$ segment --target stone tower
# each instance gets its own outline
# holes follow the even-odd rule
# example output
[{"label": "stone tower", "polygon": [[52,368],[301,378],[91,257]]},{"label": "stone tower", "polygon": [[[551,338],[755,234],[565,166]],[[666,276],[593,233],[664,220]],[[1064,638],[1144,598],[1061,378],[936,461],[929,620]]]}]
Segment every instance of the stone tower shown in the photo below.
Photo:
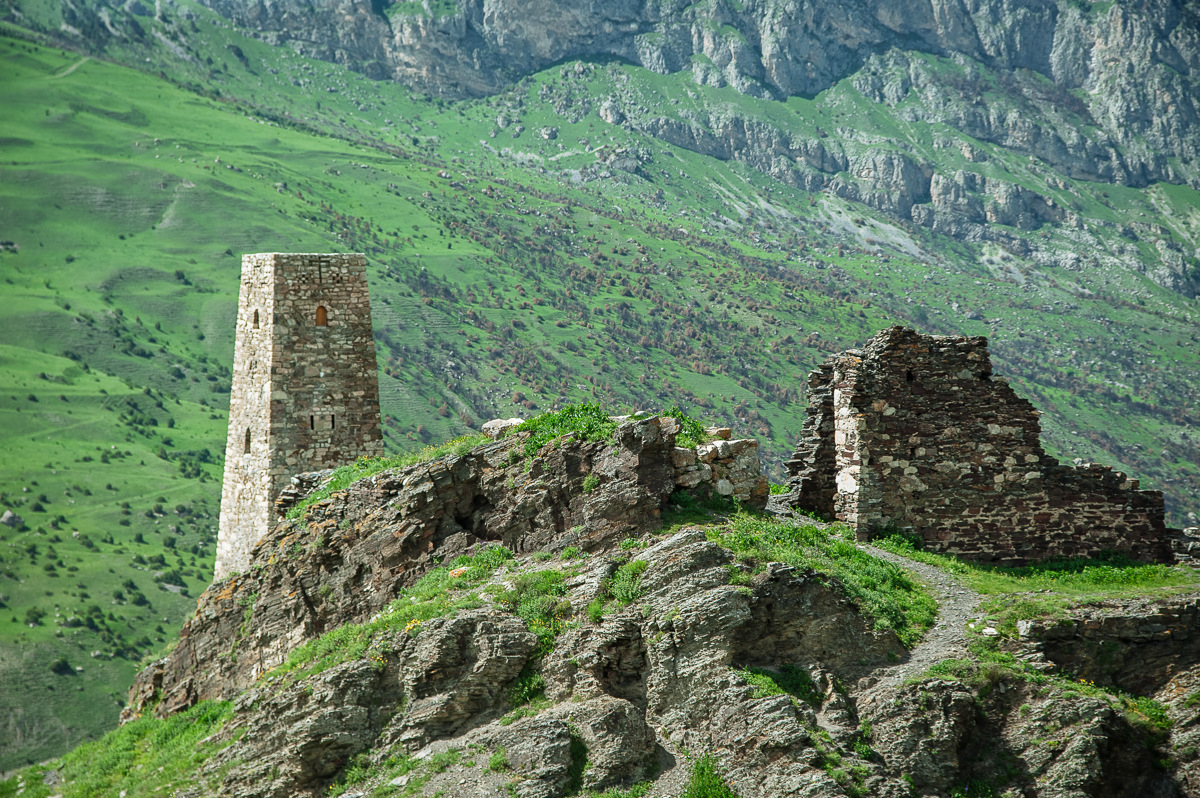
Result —
[{"label": "stone tower", "polygon": [[364,255],[263,253],[243,255],[227,445],[215,572],[216,580],[248,567],[251,548],[271,527],[274,502],[293,474],[347,465],[360,457],[383,454],[375,354]]}]

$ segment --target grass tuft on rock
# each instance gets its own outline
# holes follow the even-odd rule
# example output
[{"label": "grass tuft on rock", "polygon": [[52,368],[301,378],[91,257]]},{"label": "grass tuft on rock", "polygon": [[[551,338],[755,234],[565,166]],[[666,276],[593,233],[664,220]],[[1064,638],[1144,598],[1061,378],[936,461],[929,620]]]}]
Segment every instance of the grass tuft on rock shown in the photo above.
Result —
[{"label": "grass tuft on rock", "polygon": [[557,411],[548,412],[527,420],[512,429],[510,433],[531,432],[523,447],[526,457],[534,457],[543,446],[564,435],[575,434],[583,440],[591,442],[607,441],[611,439],[618,425],[597,403],[580,403],[568,405]]},{"label": "grass tuft on rock", "polygon": [[679,406],[675,405],[666,411],[665,415],[674,419],[680,426],[680,431],[676,437],[676,445],[681,447],[694,448],[702,443],[706,443],[711,440],[704,426],[684,412]]},{"label": "grass tuft on rock", "polygon": [[875,630],[893,630],[905,646],[912,648],[935,621],[937,606],[935,599],[902,569],[859,549],[850,541],[827,529],[783,521],[742,511],[735,514],[727,525],[709,529],[708,538],[742,557],[764,562],[782,562],[799,568],[810,569],[837,580],[845,594],[866,614],[873,619]]},{"label": "grass tuft on rock", "polygon": [[548,653],[553,647],[555,639],[561,633],[572,614],[572,607],[566,597],[565,574],[555,568],[517,575],[514,580],[512,589],[499,593],[495,600],[524,620],[530,630],[539,637],[539,654]]},{"label": "grass tuft on rock", "polygon": [[461,456],[488,440],[487,436],[480,434],[464,435],[436,445],[428,446],[418,451],[391,456],[358,459],[355,463],[338,468],[323,485],[289,510],[286,517],[290,520],[299,520],[310,506],[325,499],[359,481],[389,469],[403,468],[449,455]]},{"label": "grass tuft on rock", "polygon": [[[501,546],[492,546],[474,555],[462,555],[446,565],[432,569],[411,587],[403,591],[381,612],[365,624],[346,624],[300,646],[293,650],[286,661],[272,671],[273,675],[294,674],[298,678],[321,672],[341,663],[367,656],[374,646],[383,645],[382,638],[388,633],[418,634],[421,624],[433,618],[451,616],[462,610],[483,606],[484,602],[473,589],[489,578],[498,567],[513,558],[513,552]],[[376,651],[374,656],[382,656],[382,651]]]},{"label": "grass tuft on rock", "polygon": [[726,784],[718,768],[715,758],[711,756],[702,756],[693,763],[690,778],[679,798],[739,798],[735,792]]},{"label": "grass tuft on rock", "polygon": [[795,665],[785,665],[777,670],[755,667],[750,667],[736,671],[754,690],[753,697],[757,699],[778,695],[790,695],[794,699],[819,708],[823,700],[823,696],[807,671]]}]

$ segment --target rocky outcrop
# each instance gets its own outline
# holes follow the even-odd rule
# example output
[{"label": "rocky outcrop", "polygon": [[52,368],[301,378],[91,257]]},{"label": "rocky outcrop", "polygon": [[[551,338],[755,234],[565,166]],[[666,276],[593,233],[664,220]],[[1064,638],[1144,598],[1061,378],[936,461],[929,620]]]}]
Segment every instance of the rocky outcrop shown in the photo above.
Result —
[{"label": "rocky outcrop", "polygon": [[[1156,600],[1140,599],[1116,600],[1089,603],[1069,609],[1063,616],[1018,622],[1018,637],[1001,645],[1022,660],[1057,669],[1082,682],[1116,689],[1131,695],[1155,697],[1165,712],[1162,722],[1170,726],[1169,748],[1172,757],[1155,763],[1159,768],[1171,770],[1180,795],[1200,795],[1200,656],[1200,600],[1193,594]],[[1139,794],[1178,794],[1160,786],[1157,793],[1146,783]],[[1109,757],[1129,756],[1130,752],[1108,745]],[[1099,717],[1111,724],[1111,710]],[[1094,739],[1108,739],[1103,731]],[[1100,757],[1097,762],[1111,761]]]},{"label": "rocky outcrop", "polygon": [[[184,626],[179,645],[166,660],[143,673],[133,688],[132,713],[160,697],[160,713],[182,710],[199,700],[232,697],[280,662],[295,645],[338,626],[371,617],[434,564],[492,542],[516,552],[559,551],[572,546],[591,552],[660,528],[660,512],[676,489],[738,498],[753,506],[765,505],[767,484],[759,468],[756,442],[718,440],[697,450],[674,446],[678,423],[666,416],[621,423],[612,443],[589,443],[568,437],[528,459],[522,450],[528,433],[516,434],[463,454],[378,474],[305,509],[302,521],[281,524],[254,546],[249,570],[217,583],[200,597],[195,617]],[[297,485],[314,486],[317,482],[302,475]]]},{"label": "rocky outcrop", "polygon": [[1019,622],[1018,633],[1026,648],[1063,670],[1094,683],[1141,695],[1150,695],[1160,692],[1182,673],[1200,664],[1200,601],[1194,596],[1158,600],[1116,600],[1088,605],[1072,610],[1066,617]]},{"label": "rocky outcrop", "polygon": [[[497,589],[529,571],[549,566],[567,573],[565,601],[578,608],[593,600],[619,566],[644,563],[638,594],[629,605],[564,629],[549,652],[541,654],[537,636],[501,606],[491,604],[425,622],[414,635],[398,629],[374,639],[366,653],[312,675],[263,675],[235,693],[233,720],[211,741],[217,752],[176,795],[296,796],[320,794],[351,765],[378,774],[362,787],[363,794],[388,784],[457,796],[508,791],[529,798],[550,798],[659,780],[654,794],[677,795],[688,752],[714,754],[727,781],[741,798],[856,794],[876,796],[947,795],[975,782],[1043,796],[1187,795],[1191,761],[1187,749],[1196,712],[1178,676],[1167,687],[1179,694],[1170,709],[1182,720],[1170,743],[1180,762],[1164,767],[1157,741],[1108,698],[1084,696],[998,672],[970,683],[923,675],[881,692],[873,677],[907,655],[893,634],[873,632],[865,618],[822,576],[774,563],[729,583],[740,567],[728,551],[707,540],[703,529],[686,529],[626,555],[593,556],[576,566],[523,557],[492,578]],[[761,695],[748,679],[750,669],[779,675],[784,667],[807,688],[794,694]],[[526,706],[509,696],[535,672],[545,696]],[[1194,675],[1196,659],[1176,662]]]},{"label": "rocky outcrop", "polygon": [[[513,718],[506,691],[538,656],[538,639],[520,620],[495,605],[424,623],[416,637],[399,631],[372,643],[370,655],[297,680],[272,676],[225,684],[227,697],[235,698],[235,721],[222,733],[235,742],[213,761],[207,773],[221,773],[221,793],[248,796],[316,794],[357,755],[373,750],[436,751],[449,747],[506,751],[506,764],[522,777],[516,794],[546,798],[563,795],[572,779],[586,790],[625,786],[654,775],[664,743],[674,750],[717,748],[730,764],[730,779],[745,782],[743,795],[822,794],[836,789],[836,780],[821,769],[821,723],[853,724],[853,712],[836,685],[904,654],[895,634],[874,632],[856,608],[816,574],[773,565],[742,586],[727,584],[736,566],[731,554],[692,529],[664,539],[635,555],[645,566],[637,602],[597,622],[579,624],[565,631],[539,666],[550,707]],[[785,696],[758,700],[737,669],[782,662],[802,667],[820,688],[811,707]],[[575,606],[587,605],[624,557],[596,557],[570,579],[566,600]],[[752,787],[766,761],[790,763],[770,775],[764,788]],[[579,749],[587,752],[588,769],[578,772]],[[208,662],[197,661],[192,670],[202,675]],[[234,640],[220,656],[238,648]],[[239,729],[260,730],[242,737]]]},{"label": "rocky outcrop", "polygon": [[902,687],[893,700],[863,706],[862,715],[872,727],[878,753],[893,767],[904,770],[917,795],[950,795],[968,785],[990,785],[1002,780],[1009,788],[1008,795],[1067,796],[1131,795],[1179,795],[1175,779],[1139,741],[1145,733],[1106,700],[1076,696],[1068,699],[1055,690],[1047,694],[1024,683],[1000,678],[982,691],[974,691],[955,681],[929,679]]},{"label": "rocky outcrop", "polygon": [[[321,795],[340,780],[365,795],[385,787],[431,794],[556,798],[655,781],[654,795],[678,795],[698,752],[713,756],[738,797],[949,794],[976,780],[1044,796],[1186,795],[1192,759],[1165,768],[1161,734],[1143,729],[1110,698],[1081,696],[999,671],[961,682],[925,673],[965,610],[949,611],[919,651],[908,652],[892,631],[880,631],[835,578],[802,567],[737,558],[702,527],[661,534],[658,512],[678,490],[726,492],[757,485],[757,447],[721,429],[696,449],[676,446],[676,420],[655,417],[625,420],[606,443],[561,437],[527,459],[524,432],[515,432],[465,453],[374,475],[309,506],[257,543],[249,570],[210,587],[172,653],[139,675],[123,718],[173,714],[207,698],[232,701],[232,720],[202,742],[194,771],[173,789],[179,798],[219,794],[246,798]],[[1054,626],[1024,624],[1014,647],[1022,658],[1079,670],[1092,663],[1071,647],[1096,635],[1119,641],[1113,659],[1122,689],[1156,691],[1180,718],[1194,717],[1196,600],[1150,605],[1132,622],[1100,610]],[[437,565],[447,581],[471,570],[450,560],[501,544],[511,550],[463,589],[440,582],[441,610],[406,624],[394,619],[424,588],[414,583]],[[555,626],[523,614],[518,585],[558,584],[550,599]],[[1194,736],[1185,720],[1175,734],[1183,745]],[[297,495],[320,480],[298,479]]]}]

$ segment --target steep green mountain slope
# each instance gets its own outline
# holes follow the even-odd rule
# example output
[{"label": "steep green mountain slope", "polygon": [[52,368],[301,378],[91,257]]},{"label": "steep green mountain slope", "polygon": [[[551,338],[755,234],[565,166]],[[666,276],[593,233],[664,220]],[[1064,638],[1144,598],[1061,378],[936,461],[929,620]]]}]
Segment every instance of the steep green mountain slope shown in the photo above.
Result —
[{"label": "steep green mountain slope", "polygon": [[[1200,487],[1197,303],[1136,270],[1140,252],[1175,252],[1200,232],[1200,193],[1178,185],[1122,187],[1070,178],[1028,156],[906,117],[903,108],[875,103],[848,77],[815,97],[779,103],[618,62],[567,62],[544,70],[489,98],[447,103],[246,36],[201,6],[181,2],[159,18],[138,16],[140,33],[109,37],[104,55],[140,66],[143,72],[42,44],[28,28],[10,27],[0,50],[0,239],[6,304],[0,323],[3,500],[27,525],[1,532],[0,691],[2,767],[50,755],[111,724],[136,660],[173,635],[192,601],[163,583],[197,593],[210,577],[240,252],[338,250],[368,253],[388,448],[408,449],[463,433],[483,421],[592,397],[619,409],[675,405],[761,438],[776,475],[800,428],[804,375],[830,352],[854,346],[888,323],[992,337],[996,367],[1043,410],[1047,440],[1059,455],[1112,463],[1166,493],[1172,521],[1184,523]],[[812,191],[739,155],[770,147],[774,130],[868,154],[902,138],[951,167],[1054,194],[1081,223],[1011,224],[1008,243],[960,241],[851,200],[848,190]],[[18,3],[22,24],[56,29],[56,5]],[[685,129],[711,133],[714,150],[660,134]],[[741,149],[720,144],[737,126],[758,131]],[[71,677],[51,670],[60,655],[83,672]]]}]

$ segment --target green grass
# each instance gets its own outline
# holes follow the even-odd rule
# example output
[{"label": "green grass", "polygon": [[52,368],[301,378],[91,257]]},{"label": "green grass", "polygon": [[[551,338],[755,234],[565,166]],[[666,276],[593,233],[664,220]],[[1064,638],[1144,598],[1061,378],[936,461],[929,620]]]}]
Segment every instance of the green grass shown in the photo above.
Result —
[{"label": "green grass", "polygon": [[1102,685],[1064,673],[1047,674],[1028,668],[1009,653],[1000,649],[993,638],[981,638],[976,633],[969,647],[973,659],[949,659],[936,664],[927,670],[921,678],[933,677],[962,682],[974,688],[985,698],[994,686],[1004,680],[1015,682],[1028,682],[1057,692],[1066,698],[1085,696],[1105,701],[1114,709],[1124,714],[1128,721],[1147,735],[1152,742],[1161,742],[1174,724],[1166,707],[1153,697],[1132,695],[1113,687]]},{"label": "green grass", "polygon": [[877,630],[893,629],[906,647],[913,647],[936,617],[936,601],[900,568],[860,550],[841,534],[846,530],[839,528],[825,529],[780,521],[739,511],[726,526],[710,528],[708,538],[743,557],[760,562],[781,562],[805,569],[812,569],[836,580],[841,589],[872,621]]},{"label": "green grass", "polygon": [[432,569],[411,587],[401,592],[384,611],[367,623],[343,625],[292,650],[285,662],[270,672],[274,675],[288,675],[295,680],[302,679],[344,662],[365,657],[380,661],[388,654],[387,636],[400,633],[419,634],[421,624],[435,618],[451,616],[461,610],[482,606],[485,602],[474,589],[491,576],[499,566],[512,559],[512,552],[501,546],[494,546],[474,555],[462,555],[446,565]]},{"label": "green grass", "polygon": [[982,780],[972,780],[962,785],[956,786],[950,790],[950,798],[996,798],[997,794],[992,784]]},{"label": "green grass", "polygon": [[679,490],[672,494],[667,508],[662,514],[665,532],[675,532],[685,527],[698,524],[703,525],[713,523],[715,518],[726,518],[737,511],[738,505],[733,499],[714,494],[707,498],[698,499],[687,491]]},{"label": "green grass", "polygon": [[[911,540],[901,535],[890,535],[872,542],[882,549],[943,568],[961,579],[967,586],[984,595],[997,595],[1020,593],[1051,592],[1056,598],[1117,597],[1141,595],[1162,595],[1167,591],[1192,590],[1200,583],[1193,569],[1156,564],[1136,563],[1120,553],[1100,558],[1081,558],[1057,559],[1034,565],[1021,567],[1002,567],[970,563],[951,556],[925,552],[916,548]],[[1017,606],[1006,600],[1008,607]]]},{"label": "green grass", "polygon": [[791,665],[785,665],[777,669],[771,669],[752,667],[735,671],[754,688],[754,698],[761,698],[777,695],[790,695],[796,700],[819,708],[824,697],[817,688],[807,671],[802,668]]},{"label": "green grass", "polygon": [[[5,430],[5,455],[0,458],[0,503],[25,519],[24,528],[0,527],[0,716],[13,719],[12,734],[0,735],[0,770],[50,757],[113,726],[138,662],[173,638],[210,578],[218,504],[222,419],[197,403],[143,390],[70,359],[0,344],[0,380],[9,390],[0,395],[0,429]],[[68,678],[50,671],[50,663],[62,657],[83,670]],[[31,615],[42,615],[36,627],[27,625]],[[183,593],[166,590],[165,583],[183,587]]]},{"label": "green grass", "polygon": [[510,766],[508,761],[506,748],[500,747],[490,755],[488,762],[488,769],[498,773],[507,771]]},{"label": "green grass", "polygon": [[537,671],[533,661],[526,663],[519,675],[507,689],[505,695],[508,702],[513,709],[498,721],[502,725],[510,725],[518,719],[535,716],[543,709],[550,706],[550,701],[546,698],[544,677]]},{"label": "green grass", "polygon": [[[373,796],[410,796],[422,794],[423,787],[433,776],[459,764],[463,758],[462,752],[456,749],[449,749],[422,760],[411,757],[404,753],[394,753],[383,758],[378,762],[372,763],[368,754],[360,754],[351,761],[338,780],[329,789],[328,796],[341,796],[355,788],[374,785],[369,794]],[[409,776],[403,787],[392,786],[390,782],[400,776]]]},{"label": "green grass", "polygon": [[518,708],[544,699],[545,679],[528,664],[506,692],[506,697],[512,707]]},{"label": "green grass", "polygon": [[595,403],[570,404],[558,411],[548,412],[527,420],[510,431],[510,433],[529,432],[531,436],[524,442],[524,452],[527,457],[534,457],[543,446],[565,435],[574,435],[582,440],[592,442],[610,441],[617,426],[608,412]]},{"label": "green grass", "polygon": [[398,469],[448,456],[463,456],[477,446],[488,441],[487,437],[481,434],[473,434],[459,437],[443,443],[429,446],[415,452],[372,458],[359,458],[355,463],[336,469],[326,482],[288,511],[287,518],[291,520],[302,519],[307,508],[349,487],[356,482],[386,470]]},{"label": "green grass", "polygon": [[633,560],[618,567],[611,580],[608,589],[614,599],[623,606],[636,602],[642,596],[641,577],[650,564],[644,560]]},{"label": "green grass", "polygon": [[513,578],[513,587],[496,595],[496,601],[524,620],[531,631],[538,636],[540,653],[545,654],[551,650],[558,635],[564,630],[573,610],[566,596],[565,576],[561,570],[548,569],[520,574]]},{"label": "green grass", "polygon": [[[642,594],[641,579],[649,564],[646,560],[631,560],[620,565],[611,577],[604,580],[600,593],[588,604],[585,613],[591,623],[598,624],[602,622],[610,603],[615,602],[620,606],[627,606],[639,600]],[[620,548],[623,552],[640,546],[635,539],[626,539]],[[626,543],[634,544],[627,547]]]},{"label": "green grass", "polygon": [[[196,769],[231,741],[215,742],[207,739],[223,728],[233,715],[232,703],[206,701],[164,720],[148,716],[137,719],[107,734],[99,740],[82,745],[60,759],[25,770],[0,783],[0,796],[7,798],[18,795],[40,798],[54,794],[75,797],[125,794],[128,798],[161,795],[173,788],[196,787]],[[58,771],[62,782],[52,787],[43,783],[43,774],[52,770]],[[23,790],[17,785],[23,781]]]},{"label": "green grass", "polygon": [[666,411],[665,415],[672,417],[680,424],[680,430],[676,437],[676,446],[692,448],[711,440],[704,426],[683,411],[678,405],[674,405]]},{"label": "green grass", "polygon": [[693,762],[689,779],[679,798],[738,798],[737,794],[726,784],[717,765],[715,758],[711,756],[702,756]]}]

